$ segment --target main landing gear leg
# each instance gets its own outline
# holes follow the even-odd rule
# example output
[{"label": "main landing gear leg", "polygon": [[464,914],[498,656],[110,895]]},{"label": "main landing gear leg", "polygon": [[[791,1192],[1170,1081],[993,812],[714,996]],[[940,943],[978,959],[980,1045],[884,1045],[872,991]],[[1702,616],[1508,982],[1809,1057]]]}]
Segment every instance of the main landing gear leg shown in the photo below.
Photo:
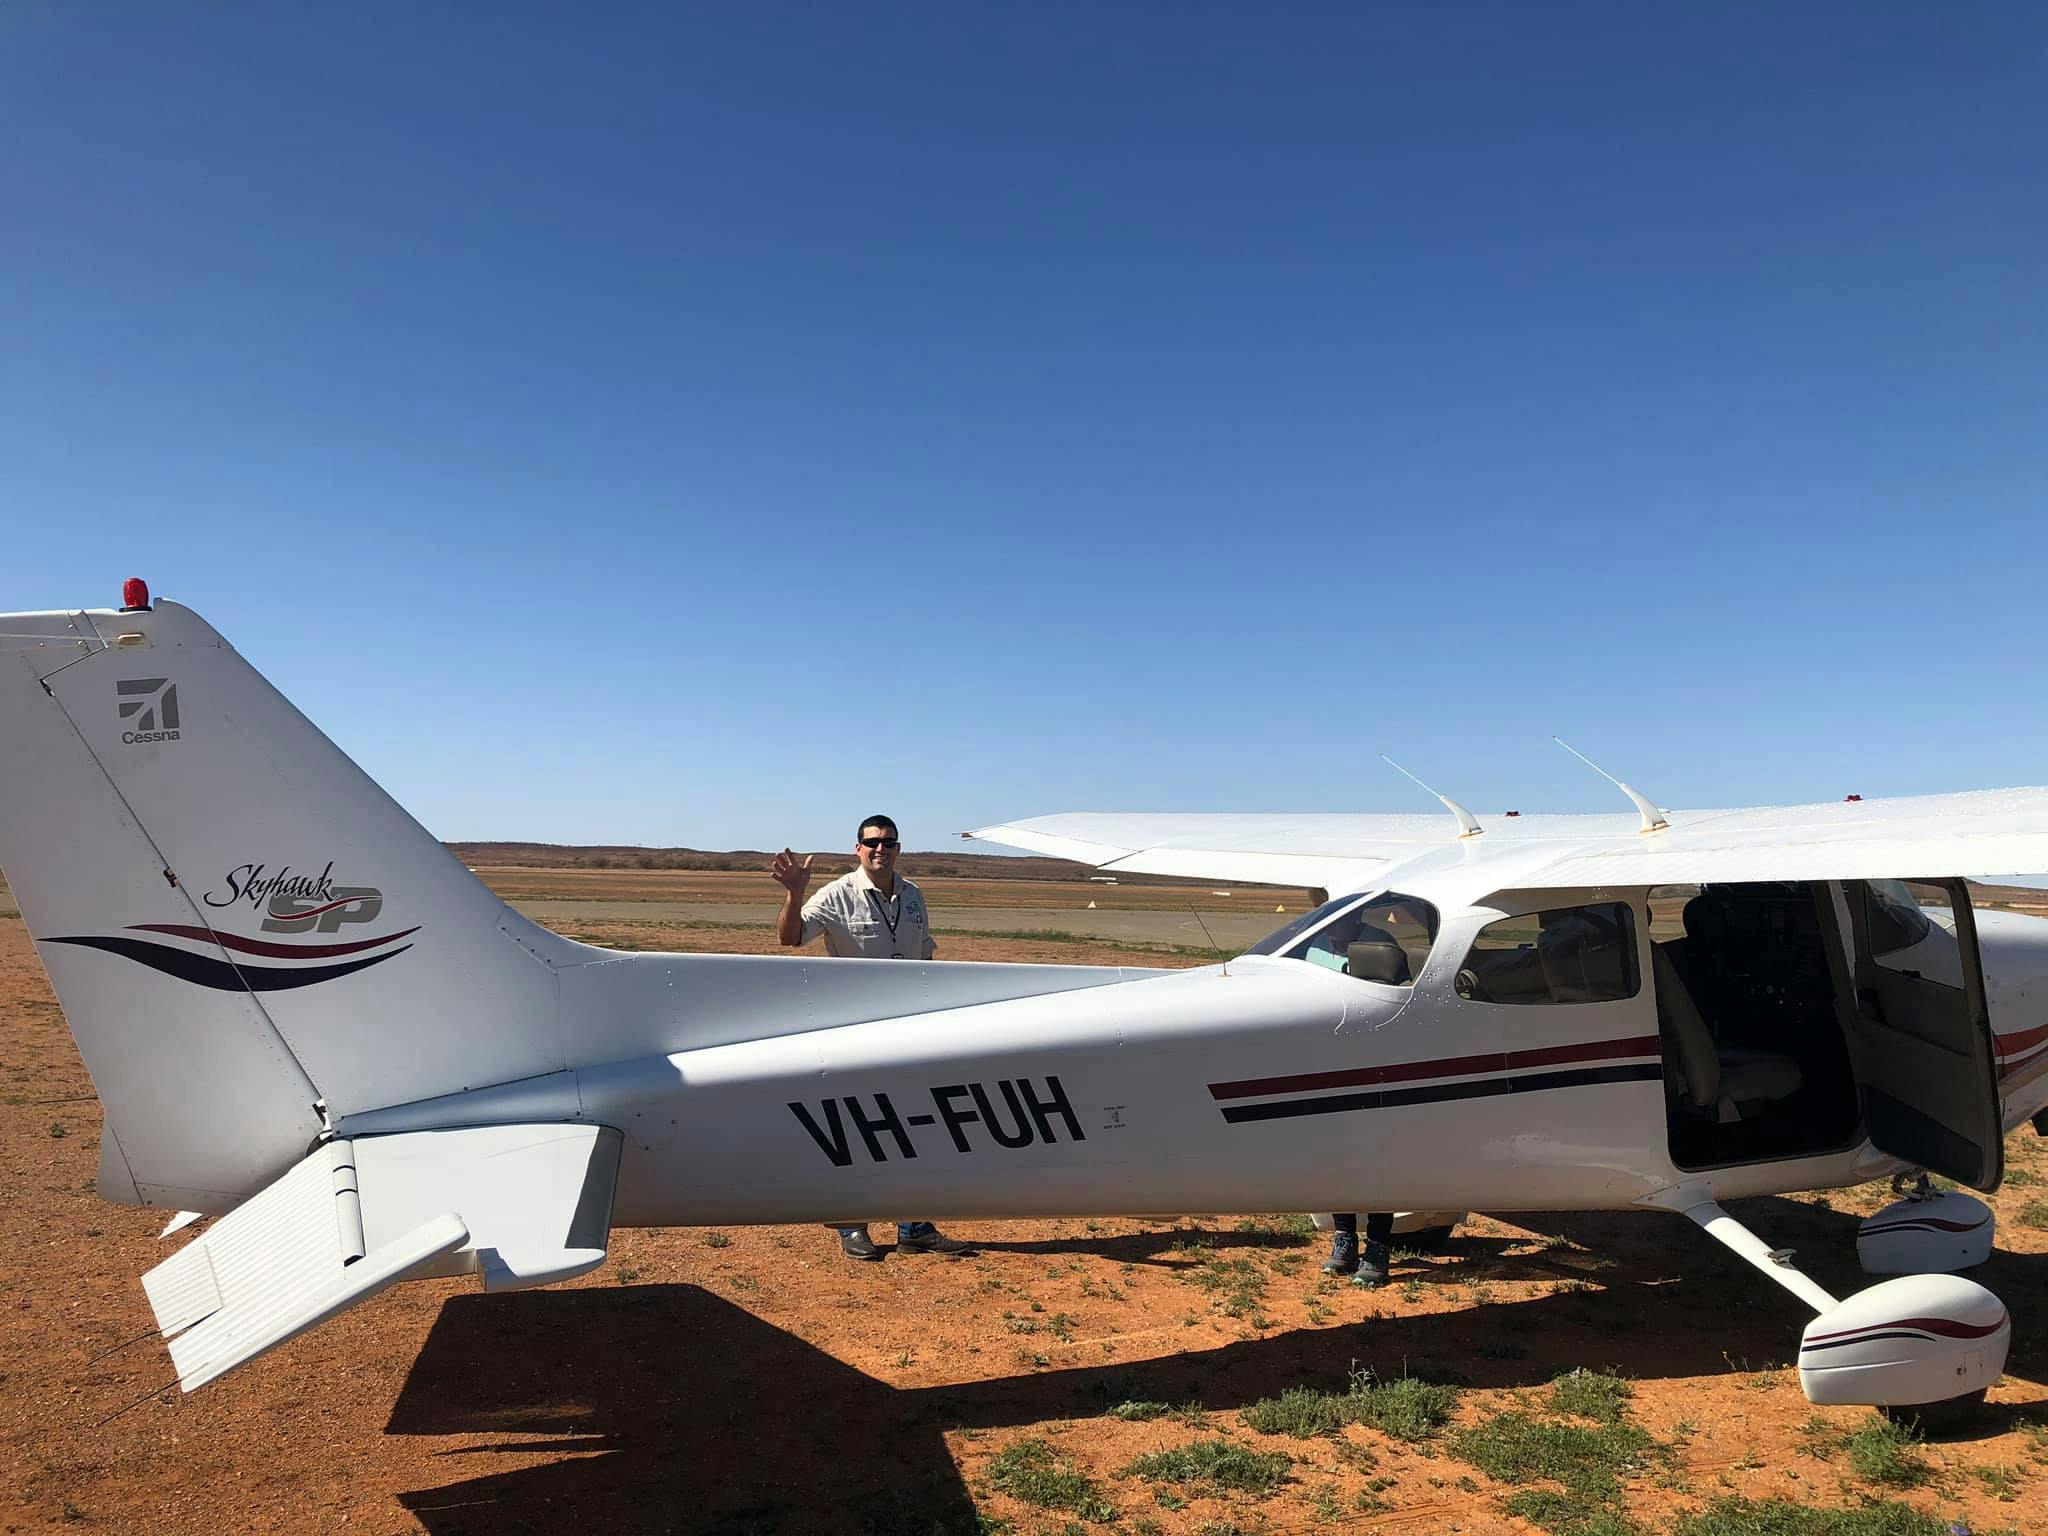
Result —
[{"label": "main landing gear leg", "polygon": [[1885,1281],[1839,1301],[1792,1264],[1792,1251],[1772,1249],[1716,1203],[1695,1192],[1672,1191],[1655,1203],[1681,1211],[1711,1236],[1814,1309],[1818,1315],[1804,1328],[1799,1356],[1799,1375],[1804,1392],[1812,1403],[1912,1407],[1980,1398],[2002,1375],[2010,1340],[2010,1317],[1995,1295],[1974,1282],[1951,1274],[1918,1274]]}]

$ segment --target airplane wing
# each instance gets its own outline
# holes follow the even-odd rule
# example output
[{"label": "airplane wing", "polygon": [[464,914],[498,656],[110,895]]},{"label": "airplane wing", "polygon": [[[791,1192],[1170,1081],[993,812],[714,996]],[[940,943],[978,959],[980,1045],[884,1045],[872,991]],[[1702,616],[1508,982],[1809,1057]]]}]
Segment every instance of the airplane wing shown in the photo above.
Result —
[{"label": "airplane wing", "polygon": [[486,1291],[518,1289],[571,1277],[596,1267],[606,1256],[613,1190],[622,1141],[618,1131],[587,1124],[527,1124],[426,1131],[329,1141],[142,1278],[183,1389],[189,1392],[402,1280],[481,1271]]},{"label": "airplane wing", "polygon": [[1560,853],[1531,883],[1542,886],[1975,876],[2048,871],[2048,788],[2031,787],[1702,813],[1671,813],[1669,831],[1631,835]]},{"label": "airplane wing", "polygon": [[962,835],[1118,871],[1349,890],[1367,882],[1375,871],[1446,843],[1447,818],[1426,815],[1068,813],[984,827]]},{"label": "airplane wing", "polygon": [[1070,813],[992,825],[964,835],[1116,870],[1325,887],[1335,892],[1360,888],[1399,865],[1428,857],[1433,871],[1455,866],[1469,874],[1476,895],[1492,890],[1697,882],[1910,877],[2048,872],[2048,788],[2035,787],[1760,808],[1664,812],[1669,826],[1645,833],[1638,815],[1478,815],[1482,833],[1464,838],[1448,815],[1206,815]]}]

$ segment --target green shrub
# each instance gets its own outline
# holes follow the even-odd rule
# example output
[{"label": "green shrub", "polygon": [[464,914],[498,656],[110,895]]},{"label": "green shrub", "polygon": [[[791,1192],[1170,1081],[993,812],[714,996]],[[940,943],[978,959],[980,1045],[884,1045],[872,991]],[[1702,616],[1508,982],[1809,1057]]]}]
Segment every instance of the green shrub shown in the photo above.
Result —
[{"label": "green shrub", "polygon": [[1553,1410],[1612,1424],[1620,1421],[1634,1390],[1628,1382],[1614,1375],[1578,1368],[1554,1378],[1549,1402]]},{"label": "green shrub", "polygon": [[1611,1499],[1619,1490],[1619,1474],[1639,1468],[1654,1444],[1649,1435],[1632,1425],[1616,1424],[1594,1429],[1579,1425],[1552,1423],[1519,1411],[1510,1411],[1451,1436],[1451,1453],[1475,1466],[1499,1482],[1517,1485],[1547,1479],[1559,1481],[1568,1493]]},{"label": "green shrub", "polygon": [[1147,1421],[1165,1416],[1170,1410],[1168,1404],[1141,1400],[1126,1400],[1108,1410],[1108,1416],[1128,1422],[1138,1422]]},{"label": "green shrub", "polygon": [[1398,1439],[1416,1443],[1430,1438],[1449,1420],[1461,1395],[1456,1387],[1409,1377],[1375,1381],[1367,1371],[1355,1375],[1349,1397],[1355,1421]]},{"label": "green shrub", "polygon": [[1204,1490],[1225,1489],[1259,1493],[1269,1492],[1287,1480],[1291,1459],[1282,1454],[1256,1452],[1219,1438],[1138,1457],[1123,1470],[1148,1482],[1173,1482]]},{"label": "green shrub", "polygon": [[1928,1480],[1932,1473],[1919,1451],[1920,1437],[1917,1429],[1894,1421],[1874,1412],[1862,1427],[1845,1437],[1842,1443],[1857,1475],[1867,1481],[1894,1487],[1912,1487]]},{"label": "green shrub", "polygon": [[1544,1490],[1525,1489],[1509,1497],[1502,1505],[1506,1511],[1559,1536],[1641,1536],[1641,1527],[1619,1509],[1593,1498]]},{"label": "green shrub", "polygon": [[1247,1426],[1262,1434],[1287,1434],[1297,1438],[1311,1438],[1332,1432],[1354,1420],[1347,1395],[1297,1387],[1288,1389],[1279,1397],[1260,1400],[1243,1409],[1243,1420]]},{"label": "green shrub", "polygon": [[1348,1424],[1362,1424],[1399,1439],[1417,1443],[1430,1437],[1450,1418],[1459,1397],[1457,1388],[1406,1377],[1377,1382],[1369,1372],[1358,1372],[1345,1392],[1330,1392],[1301,1387],[1287,1389],[1278,1399],[1261,1399],[1242,1411],[1245,1424],[1257,1432],[1310,1438],[1334,1432]]},{"label": "green shrub", "polygon": [[1911,1506],[1890,1500],[1845,1510],[1815,1508],[1774,1499],[1759,1502],[1732,1495],[1721,1497],[1697,1514],[1681,1517],[1672,1529],[1672,1536],[1948,1536],[1948,1524]]},{"label": "green shrub", "polygon": [[1116,1519],[1116,1509],[1088,1477],[1078,1471],[1045,1440],[1032,1437],[1009,1446],[992,1459],[988,1473],[990,1485],[1025,1502],[1043,1508],[1068,1510],[1091,1522],[1106,1523]]}]

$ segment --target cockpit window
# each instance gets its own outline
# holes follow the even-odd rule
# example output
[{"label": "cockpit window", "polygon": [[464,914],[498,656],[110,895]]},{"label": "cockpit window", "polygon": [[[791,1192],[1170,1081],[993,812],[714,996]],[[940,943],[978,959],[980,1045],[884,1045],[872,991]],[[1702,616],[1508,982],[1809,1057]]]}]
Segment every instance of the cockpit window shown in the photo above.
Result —
[{"label": "cockpit window", "polygon": [[1427,959],[1437,933],[1438,915],[1433,905],[1416,897],[1388,892],[1358,903],[1355,898],[1320,909],[1283,941],[1259,952],[1282,954],[1361,979],[1394,986],[1411,986]]},{"label": "cockpit window", "polygon": [[1549,1004],[1612,1001],[1634,996],[1639,986],[1632,909],[1623,902],[1561,908],[1500,919],[1481,928],[1454,979],[1454,990],[1461,999],[1499,1004]]}]

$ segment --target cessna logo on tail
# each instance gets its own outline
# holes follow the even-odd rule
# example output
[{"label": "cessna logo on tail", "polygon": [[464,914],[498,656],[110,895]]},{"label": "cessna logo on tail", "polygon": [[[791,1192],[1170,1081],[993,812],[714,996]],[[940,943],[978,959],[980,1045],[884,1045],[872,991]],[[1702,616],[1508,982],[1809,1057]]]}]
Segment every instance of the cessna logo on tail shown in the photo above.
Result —
[{"label": "cessna logo on tail", "polygon": [[119,718],[132,724],[120,737],[125,745],[180,740],[177,686],[167,678],[121,679],[117,685]]},{"label": "cessna logo on tail", "polygon": [[[414,945],[398,943],[420,931],[419,927],[322,943],[311,936],[336,934],[346,925],[371,923],[382,911],[382,893],[375,888],[336,886],[331,861],[316,875],[296,873],[288,863],[271,874],[264,863],[244,863],[227,872],[219,887],[201,893],[205,904],[216,909],[244,907],[262,915],[260,933],[302,936],[313,941],[292,942],[232,931],[226,924],[156,923],[130,924],[122,933],[54,936],[47,941],[111,953],[194,985],[225,992],[267,992],[311,987],[380,965],[410,950]],[[203,946],[196,951],[143,935],[158,935]]]}]

